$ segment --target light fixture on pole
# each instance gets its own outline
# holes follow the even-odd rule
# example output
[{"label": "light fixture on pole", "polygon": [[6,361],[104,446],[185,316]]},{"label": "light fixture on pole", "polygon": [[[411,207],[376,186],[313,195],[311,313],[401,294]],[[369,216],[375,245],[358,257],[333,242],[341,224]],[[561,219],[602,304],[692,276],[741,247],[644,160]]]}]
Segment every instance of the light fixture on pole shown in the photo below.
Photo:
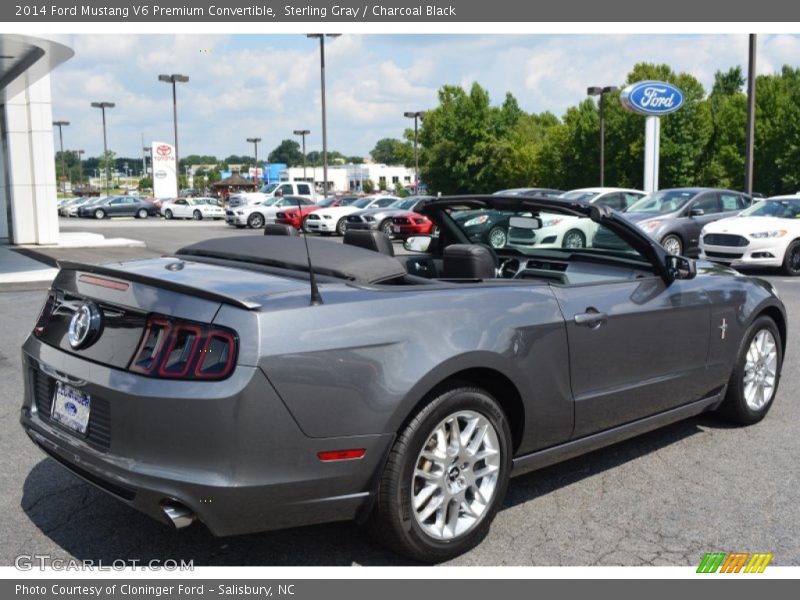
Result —
[{"label": "light fixture on pole", "polygon": [[418,142],[418,120],[424,117],[425,111],[417,111],[415,112],[404,112],[404,117],[414,119],[414,143],[415,165],[415,184],[414,186],[415,194],[419,194],[419,165]]},{"label": "light fixture on pole", "polygon": [[620,89],[616,86],[606,86],[602,87],[598,86],[595,86],[587,88],[587,94],[591,96],[599,96],[599,112],[600,134],[600,187],[604,187],[604,139],[605,135],[604,124],[604,98],[606,94],[613,93]]},{"label": "light fixture on pole", "polygon": [[263,140],[259,137],[255,137],[251,138],[247,138],[246,141],[254,144],[255,158],[255,167],[254,182],[257,187],[258,181],[258,143]]},{"label": "light fixture on pole", "polygon": [[323,169],[323,196],[327,195],[328,191],[328,185],[327,168],[328,164],[327,155],[326,106],[325,75],[325,45],[324,43],[325,37],[335,38],[342,34],[307,34],[307,38],[319,39],[320,49],[321,96],[322,122]]},{"label": "light fixture on pole", "polygon": [[303,178],[305,182],[307,180],[306,169],[306,162],[307,164],[306,155],[306,145],[305,141],[306,135],[310,134],[310,130],[304,129],[306,130],[293,130],[294,135],[302,136],[302,142],[303,164]]},{"label": "light fixture on pole", "polygon": [[179,172],[179,158],[178,137],[177,114],[177,107],[176,84],[177,82],[185,83],[189,81],[189,77],[181,74],[173,74],[169,75],[163,74],[159,74],[158,81],[172,84],[173,108],[174,142],[175,152],[176,186],[176,198],[180,195],[180,187],[178,174]]},{"label": "light fixture on pole", "polygon": [[58,127],[59,132],[60,148],[60,158],[63,181],[63,192],[66,192],[66,182],[67,178],[64,154],[63,138],[63,134],[62,127],[71,125],[69,121],[60,120],[58,121],[53,121],[52,125]]},{"label": "light fixture on pole", "polygon": [[101,109],[102,113],[103,137],[103,149],[104,147],[103,162],[105,165],[104,172],[105,190],[105,194],[109,196],[109,171],[106,126],[106,109],[110,109],[115,107],[115,103],[103,101],[104,102],[91,102],[92,107]]}]

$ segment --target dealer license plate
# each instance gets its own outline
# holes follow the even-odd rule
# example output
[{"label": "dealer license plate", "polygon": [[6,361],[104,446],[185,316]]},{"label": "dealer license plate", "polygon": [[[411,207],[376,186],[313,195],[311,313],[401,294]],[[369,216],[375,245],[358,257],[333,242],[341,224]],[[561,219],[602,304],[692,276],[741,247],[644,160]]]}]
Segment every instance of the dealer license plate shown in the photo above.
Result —
[{"label": "dealer license plate", "polygon": [[401,228],[400,227],[395,225],[392,228],[395,233],[399,233],[401,232]]},{"label": "dealer license plate", "polygon": [[88,426],[90,411],[90,395],[84,393],[70,386],[57,382],[55,394],[53,401],[51,418],[68,428],[82,434],[86,433]]}]

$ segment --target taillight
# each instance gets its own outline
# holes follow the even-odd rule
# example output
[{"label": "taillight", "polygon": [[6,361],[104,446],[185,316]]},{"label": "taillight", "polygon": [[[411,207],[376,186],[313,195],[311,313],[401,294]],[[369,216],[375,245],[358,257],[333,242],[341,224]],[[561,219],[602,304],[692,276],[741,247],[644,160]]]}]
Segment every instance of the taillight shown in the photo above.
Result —
[{"label": "taillight", "polygon": [[49,293],[36,320],[33,330],[33,334],[38,337],[42,334],[51,317],[55,301],[55,296],[51,293]]},{"label": "taillight", "polygon": [[180,379],[200,379],[215,380],[227,378],[233,370],[237,349],[237,338],[233,333],[221,328],[159,317],[151,317],[148,321],[138,349],[129,367],[131,371],[159,378]]}]

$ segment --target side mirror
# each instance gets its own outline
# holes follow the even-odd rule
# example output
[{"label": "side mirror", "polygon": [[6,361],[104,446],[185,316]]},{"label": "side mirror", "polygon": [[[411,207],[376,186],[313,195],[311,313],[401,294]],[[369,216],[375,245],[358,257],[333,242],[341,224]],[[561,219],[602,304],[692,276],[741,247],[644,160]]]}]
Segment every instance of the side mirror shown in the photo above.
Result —
[{"label": "side mirror", "polygon": [[432,237],[427,235],[422,235],[420,236],[411,236],[404,241],[404,247],[407,251],[414,252],[420,252],[422,253],[427,252],[431,245],[432,241]]},{"label": "side mirror", "polygon": [[693,279],[696,275],[696,264],[694,260],[686,257],[671,255],[666,256],[666,267],[670,277],[674,280],[684,280]]},{"label": "side mirror", "polygon": [[690,216],[694,217],[697,216],[702,216],[706,213],[703,209],[697,208],[692,208],[690,211]]}]

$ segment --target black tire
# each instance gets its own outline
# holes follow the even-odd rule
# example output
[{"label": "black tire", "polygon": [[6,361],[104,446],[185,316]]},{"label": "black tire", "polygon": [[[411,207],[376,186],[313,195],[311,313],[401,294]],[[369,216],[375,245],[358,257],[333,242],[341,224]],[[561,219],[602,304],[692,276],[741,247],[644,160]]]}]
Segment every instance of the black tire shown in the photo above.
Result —
[{"label": "black tire", "polygon": [[384,220],[380,225],[380,230],[390,238],[392,238],[394,234],[393,227],[393,223],[391,218]]},{"label": "black tire", "polygon": [[301,224],[301,230],[307,233],[310,233],[310,230],[309,230],[307,225],[309,217],[307,216],[303,218]]},{"label": "black tire", "polygon": [[800,240],[795,240],[789,244],[785,253],[782,266],[783,273],[789,276],[800,276]]},{"label": "black tire", "polygon": [[143,209],[139,209],[136,216],[141,219],[145,219],[148,217],[148,213],[146,209],[142,208]]},{"label": "black tire", "polygon": [[166,209],[164,213],[164,218],[168,220],[174,219],[173,218],[173,214],[171,210],[170,209]]},{"label": "black tire", "polygon": [[336,233],[339,235],[344,236],[347,226],[347,222],[346,217],[341,217],[337,223],[336,228]]},{"label": "black tire", "polygon": [[567,231],[562,238],[562,247],[567,248],[586,248],[586,239],[584,233],[576,229],[572,229]]},{"label": "black tire", "polygon": [[495,226],[487,233],[487,242],[489,246],[496,249],[503,248],[506,246],[508,239],[506,228],[499,226]]},{"label": "black tire", "polygon": [[99,220],[105,219],[106,215],[106,214],[104,210],[102,209],[96,209],[94,213],[94,217]]},{"label": "black tire", "polygon": [[[783,354],[782,347],[782,341],[776,324],[770,317],[760,316],[753,322],[744,335],[728,385],[725,398],[718,410],[720,414],[729,420],[738,424],[747,425],[757,423],[765,417],[773,402],[779,386]],[[770,396],[763,405],[756,409],[752,408],[746,400],[746,389],[744,381],[749,348],[754,339],[763,331],[767,331],[774,341],[776,353],[775,372],[775,381]]]},{"label": "black tire", "polygon": [[193,219],[199,221],[203,219],[203,215],[202,215],[201,211],[196,209],[193,213]]},{"label": "black tire", "polygon": [[[398,553],[423,562],[440,562],[460,555],[479,544],[487,534],[494,518],[505,497],[511,465],[512,439],[505,414],[493,397],[480,388],[465,386],[452,388],[440,394],[422,408],[400,432],[390,453],[380,481],[375,505],[367,523],[368,528],[375,539]],[[482,516],[469,530],[449,540],[438,540],[426,533],[417,521],[412,504],[413,475],[420,453],[436,427],[448,417],[460,411],[469,411],[477,413],[491,424],[497,436],[500,454],[498,475],[493,495]]]},{"label": "black tire", "polygon": [[679,236],[674,234],[668,234],[661,240],[661,244],[670,254],[674,255],[679,256],[683,255],[684,250],[683,242]]},{"label": "black tire", "polygon": [[248,217],[247,222],[248,226],[255,229],[264,227],[265,223],[265,218],[259,212],[254,212]]}]

